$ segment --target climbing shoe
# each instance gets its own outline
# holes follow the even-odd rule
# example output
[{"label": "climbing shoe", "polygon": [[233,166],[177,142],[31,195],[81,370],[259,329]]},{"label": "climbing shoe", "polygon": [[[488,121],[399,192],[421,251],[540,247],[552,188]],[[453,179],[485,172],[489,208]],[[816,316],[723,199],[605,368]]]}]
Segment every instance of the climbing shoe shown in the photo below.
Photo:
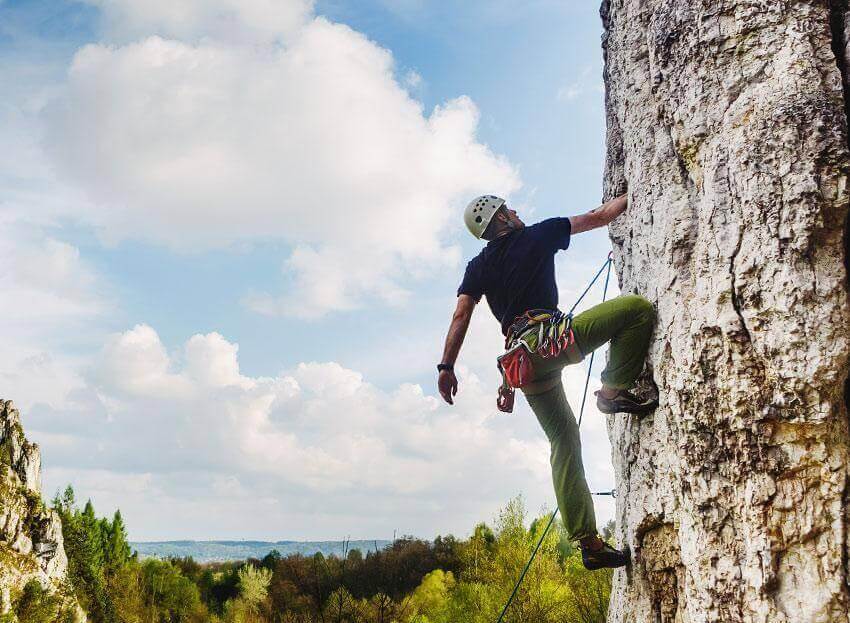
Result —
[{"label": "climbing shoe", "polygon": [[597,399],[597,407],[599,411],[606,414],[623,413],[642,415],[654,410],[658,405],[657,399],[653,398],[642,399],[625,390],[621,390],[612,398],[603,397],[600,391],[595,392]]},{"label": "climbing shoe", "polygon": [[617,568],[626,566],[629,562],[629,556],[627,551],[621,551],[612,547],[607,543],[600,540],[601,545],[598,549],[594,549],[590,546],[581,545],[582,563],[587,570],[595,570],[603,568]]}]

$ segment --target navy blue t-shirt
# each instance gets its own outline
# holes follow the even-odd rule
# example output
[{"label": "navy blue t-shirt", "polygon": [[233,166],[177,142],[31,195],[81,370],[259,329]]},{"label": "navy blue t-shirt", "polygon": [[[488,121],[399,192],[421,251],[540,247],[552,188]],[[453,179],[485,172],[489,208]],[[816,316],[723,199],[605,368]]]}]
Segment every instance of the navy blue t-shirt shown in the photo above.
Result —
[{"label": "navy blue t-shirt", "polygon": [[485,294],[490,309],[501,324],[502,330],[505,334],[515,317],[530,309],[556,309],[558,304],[558,293],[555,277],[554,257],[558,250],[567,250],[570,241],[571,227],[570,219],[561,217],[548,219],[492,240],[481,252],[468,263],[458,294],[467,294],[478,300]]}]

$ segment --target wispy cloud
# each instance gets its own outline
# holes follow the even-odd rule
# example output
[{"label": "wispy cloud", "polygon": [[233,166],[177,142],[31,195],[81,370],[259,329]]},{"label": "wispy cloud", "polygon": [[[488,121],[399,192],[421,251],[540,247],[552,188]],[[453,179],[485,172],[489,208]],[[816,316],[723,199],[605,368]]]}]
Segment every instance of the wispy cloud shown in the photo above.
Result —
[{"label": "wispy cloud", "polygon": [[596,95],[604,92],[604,86],[600,76],[596,73],[598,70],[587,65],[580,73],[576,79],[560,87],[556,94],[556,100],[564,102],[572,102],[586,95]]}]

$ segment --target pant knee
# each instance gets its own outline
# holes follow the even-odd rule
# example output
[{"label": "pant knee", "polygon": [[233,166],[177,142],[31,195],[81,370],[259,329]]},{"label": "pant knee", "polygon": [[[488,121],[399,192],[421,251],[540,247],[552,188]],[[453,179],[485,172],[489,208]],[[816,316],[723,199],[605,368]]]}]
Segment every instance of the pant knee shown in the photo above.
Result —
[{"label": "pant knee", "polygon": [[634,314],[649,322],[654,322],[656,314],[655,309],[652,303],[641,295],[631,294],[629,295],[625,295],[626,302]]},{"label": "pant knee", "polygon": [[545,432],[550,443],[552,450],[558,452],[569,451],[571,444],[571,432],[566,421],[561,420],[550,423]]},{"label": "pant knee", "polygon": [[551,458],[555,461],[561,464],[572,464],[577,458],[581,456],[581,445],[580,436],[577,426],[569,422],[562,422],[548,431],[547,438],[550,444],[551,454]]}]

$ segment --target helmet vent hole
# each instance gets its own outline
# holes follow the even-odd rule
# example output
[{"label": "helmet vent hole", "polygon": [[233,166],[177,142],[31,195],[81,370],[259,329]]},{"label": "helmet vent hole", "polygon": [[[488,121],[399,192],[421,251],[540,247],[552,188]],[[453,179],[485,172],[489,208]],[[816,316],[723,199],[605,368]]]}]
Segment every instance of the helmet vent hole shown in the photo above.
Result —
[{"label": "helmet vent hole", "polygon": [[482,222],[482,218],[483,217],[479,216],[475,218],[477,223],[481,223]]}]

